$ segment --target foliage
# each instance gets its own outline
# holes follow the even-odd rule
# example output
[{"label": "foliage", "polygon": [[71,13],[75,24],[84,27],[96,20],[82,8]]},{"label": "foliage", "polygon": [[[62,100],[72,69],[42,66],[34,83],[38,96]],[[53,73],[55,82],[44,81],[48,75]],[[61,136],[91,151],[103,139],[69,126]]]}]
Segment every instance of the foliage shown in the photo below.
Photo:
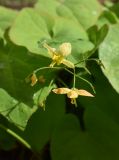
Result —
[{"label": "foliage", "polygon": [[[119,73],[119,42],[118,38],[119,32],[118,5],[111,6],[107,8],[101,5],[95,0],[81,0],[39,0],[33,8],[25,8],[20,11],[16,11],[8,8],[0,7],[0,83],[0,115],[1,113],[0,132],[6,135],[0,137],[0,142],[9,138],[9,144],[0,145],[1,148],[8,149],[12,148],[16,139],[28,148],[35,152],[42,152],[46,145],[50,144],[51,159],[56,160],[88,160],[113,159],[118,160],[119,155],[118,151],[119,145],[119,121],[118,117],[119,111],[119,94]],[[90,96],[95,98],[82,97],[79,95]]]}]

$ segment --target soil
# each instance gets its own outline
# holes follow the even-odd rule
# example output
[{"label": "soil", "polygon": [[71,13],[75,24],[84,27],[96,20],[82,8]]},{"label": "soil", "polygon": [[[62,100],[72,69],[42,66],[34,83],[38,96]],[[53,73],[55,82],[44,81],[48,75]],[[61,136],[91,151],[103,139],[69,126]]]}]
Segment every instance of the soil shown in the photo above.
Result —
[{"label": "soil", "polygon": [[35,3],[37,0],[33,0],[27,1],[29,0],[25,1],[27,0],[22,1],[22,0],[21,1],[11,0],[0,0],[0,5],[2,5],[6,7],[14,9],[19,10],[25,7],[33,7]]}]

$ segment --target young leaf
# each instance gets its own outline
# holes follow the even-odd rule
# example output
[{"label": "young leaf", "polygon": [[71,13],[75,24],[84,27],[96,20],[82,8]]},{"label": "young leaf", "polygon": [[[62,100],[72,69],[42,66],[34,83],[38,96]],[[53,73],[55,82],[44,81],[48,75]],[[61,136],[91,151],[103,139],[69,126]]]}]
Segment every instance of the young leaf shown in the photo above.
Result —
[{"label": "young leaf", "polygon": [[109,25],[118,23],[118,18],[115,13],[114,13],[109,10],[107,10],[103,12],[99,18],[97,22],[98,26],[100,27],[104,25],[104,24],[108,24]]},{"label": "young leaf", "polygon": [[54,84],[50,84],[49,86],[46,86],[42,88],[37,92],[35,93],[33,98],[35,105],[36,105],[43,108],[45,111],[45,101],[46,101],[48,96],[52,90],[55,86]]},{"label": "young leaf", "polygon": [[89,37],[90,41],[96,46],[92,49],[94,50],[89,51],[87,55],[89,58],[92,54],[96,53],[95,52],[99,47],[101,43],[103,43],[104,40],[108,33],[109,28],[108,27],[106,24],[104,25],[98,30],[98,27],[96,25],[91,27],[92,28],[89,28],[87,32],[88,32]]},{"label": "young leaf", "polygon": [[97,25],[96,27],[96,25],[91,27],[92,28],[89,28],[87,32],[88,32],[88,34],[90,41],[94,43],[95,44],[95,48],[97,49],[101,43],[102,43],[106,36],[108,32],[108,27],[105,23],[105,25],[103,25],[99,30]]}]

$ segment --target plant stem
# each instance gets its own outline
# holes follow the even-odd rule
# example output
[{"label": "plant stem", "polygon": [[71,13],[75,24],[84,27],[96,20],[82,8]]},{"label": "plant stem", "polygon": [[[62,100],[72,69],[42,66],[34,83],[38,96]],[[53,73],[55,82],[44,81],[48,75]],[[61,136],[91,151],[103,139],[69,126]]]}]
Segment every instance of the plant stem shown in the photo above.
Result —
[{"label": "plant stem", "polygon": [[98,63],[100,60],[97,58],[89,58],[91,59],[82,60],[75,64],[76,65],[82,62],[87,61],[96,61]]},{"label": "plant stem", "polygon": [[58,78],[58,81],[62,83],[67,89],[68,87],[64,81],[62,79]]},{"label": "plant stem", "polygon": [[65,69],[62,67],[42,67],[40,68],[39,68],[33,71],[35,73],[36,73],[41,70],[50,69]]},{"label": "plant stem", "polygon": [[73,77],[74,75],[73,80],[73,88],[75,88],[75,80],[76,82],[75,77],[75,67],[74,69],[74,73]]},{"label": "plant stem", "polygon": [[1,124],[0,123],[0,128],[4,130],[15,138],[26,147],[31,150],[32,148],[28,142],[27,142],[17,134],[10,129]]},{"label": "plant stem", "polygon": [[92,89],[95,94],[96,92],[93,85],[87,80],[83,78],[80,76],[76,75],[77,78],[81,79],[87,83],[89,84]]},{"label": "plant stem", "polygon": [[[75,75],[77,78],[78,78],[84,81],[89,84],[92,89],[95,94],[96,92],[92,84],[87,80],[78,75],[76,75],[75,73]],[[66,71],[73,75],[74,75],[74,74],[73,72],[72,72],[66,68],[64,68]]]},{"label": "plant stem", "polygon": [[64,69],[71,74],[74,75],[74,83],[73,87],[75,87],[75,77],[76,77],[83,80],[84,81],[89,84],[92,89],[94,93],[96,93],[94,88],[92,84],[87,80],[78,75],[75,74],[75,70],[74,68],[74,73],[72,72],[66,68],[62,67],[41,67],[43,68],[39,68],[32,72],[36,73],[41,70],[50,69]]}]

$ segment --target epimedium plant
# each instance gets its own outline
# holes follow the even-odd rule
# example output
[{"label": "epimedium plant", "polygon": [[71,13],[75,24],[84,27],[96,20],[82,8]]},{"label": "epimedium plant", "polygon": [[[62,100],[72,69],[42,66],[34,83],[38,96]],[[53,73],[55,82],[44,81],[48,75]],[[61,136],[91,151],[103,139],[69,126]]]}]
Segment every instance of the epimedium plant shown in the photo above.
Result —
[{"label": "epimedium plant", "polygon": [[119,76],[118,72],[119,68],[118,57],[119,52],[118,39],[119,29],[117,8],[114,6],[102,6],[95,0],[91,0],[89,5],[88,0],[39,0],[33,8],[25,8],[20,11],[15,11],[4,7],[0,7],[0,77],[0,112],[1,116],[0,133],[6,132],[10,135],[0,136],[0,140],[9,139],[9,145],[5,144],[2,148],[12,148],[14,142],[13,137],[34,152],[41,152],[48,142],[50,146],[51,159],[56,160],[63,160],[70,159],[83,160],[92,159],[90,160],[107,159],[112,160],[112,158],[118,159],[119,136],[119,121],[118,117],[119,109],[118,95],[119,89],[118,80]]},{"label": "epimedium plant", "polygon": [[[49,67],[44,67],[36,69],[31,76],[27,78],[30,82],[31,79],[31,86],[33,86],[37,83],[38,79],[36,75],[37,72],[43,69],[54,69],[54,66],[55,64],[59,66],[61,64],[63,64],[69,68],[73,69],[74,73],[73,73],[69,70],[66,68],[61,67],[63,68],[61,69],[64,69],[70,73],[73,74],[73,86],[70,90],[68,87],[67,89],[67,85],[62,81],[63,85],[65,85],[66,87],[64,88],[58,88],[53,90],[54,93],[59,94],[67,94],[68,98],[72,99],[71,100],[71,103],[75,105],[76,106],[77,106],[76,99],[79,95],[83,96],[87,96],[92,97],[94,96],[85,90],[79,90],[75,88],[76,79],[75,70],[75,65],[71,62],[65,58],[67,56],[71,54],[71,45],[70,43],[66,43],[66,42],[60,45],[59,48],[60,49],[55,50],[57,49],[50,47],[45,41],[43,45],[46,49],[47,49],[50,56],[52,60],[51,65],[50,63]],[[60,67],[55,67],[55,69],[60,69]],[[43,79],[45,84],[45,78],[44,80],[42,75],[42,81]],[[80,78],[83,80],[84,79],[79,76],[77,77]],[[46,106],[43,104],[41,105],[39,106]],[[87,81],[91,86],[92,88],[92,85]],[[40,80],[41,82],[41,78],[40,76]],[[86,81],[85,78],[84,81]],[[50,85],[52,84],[51,82]]]}]

